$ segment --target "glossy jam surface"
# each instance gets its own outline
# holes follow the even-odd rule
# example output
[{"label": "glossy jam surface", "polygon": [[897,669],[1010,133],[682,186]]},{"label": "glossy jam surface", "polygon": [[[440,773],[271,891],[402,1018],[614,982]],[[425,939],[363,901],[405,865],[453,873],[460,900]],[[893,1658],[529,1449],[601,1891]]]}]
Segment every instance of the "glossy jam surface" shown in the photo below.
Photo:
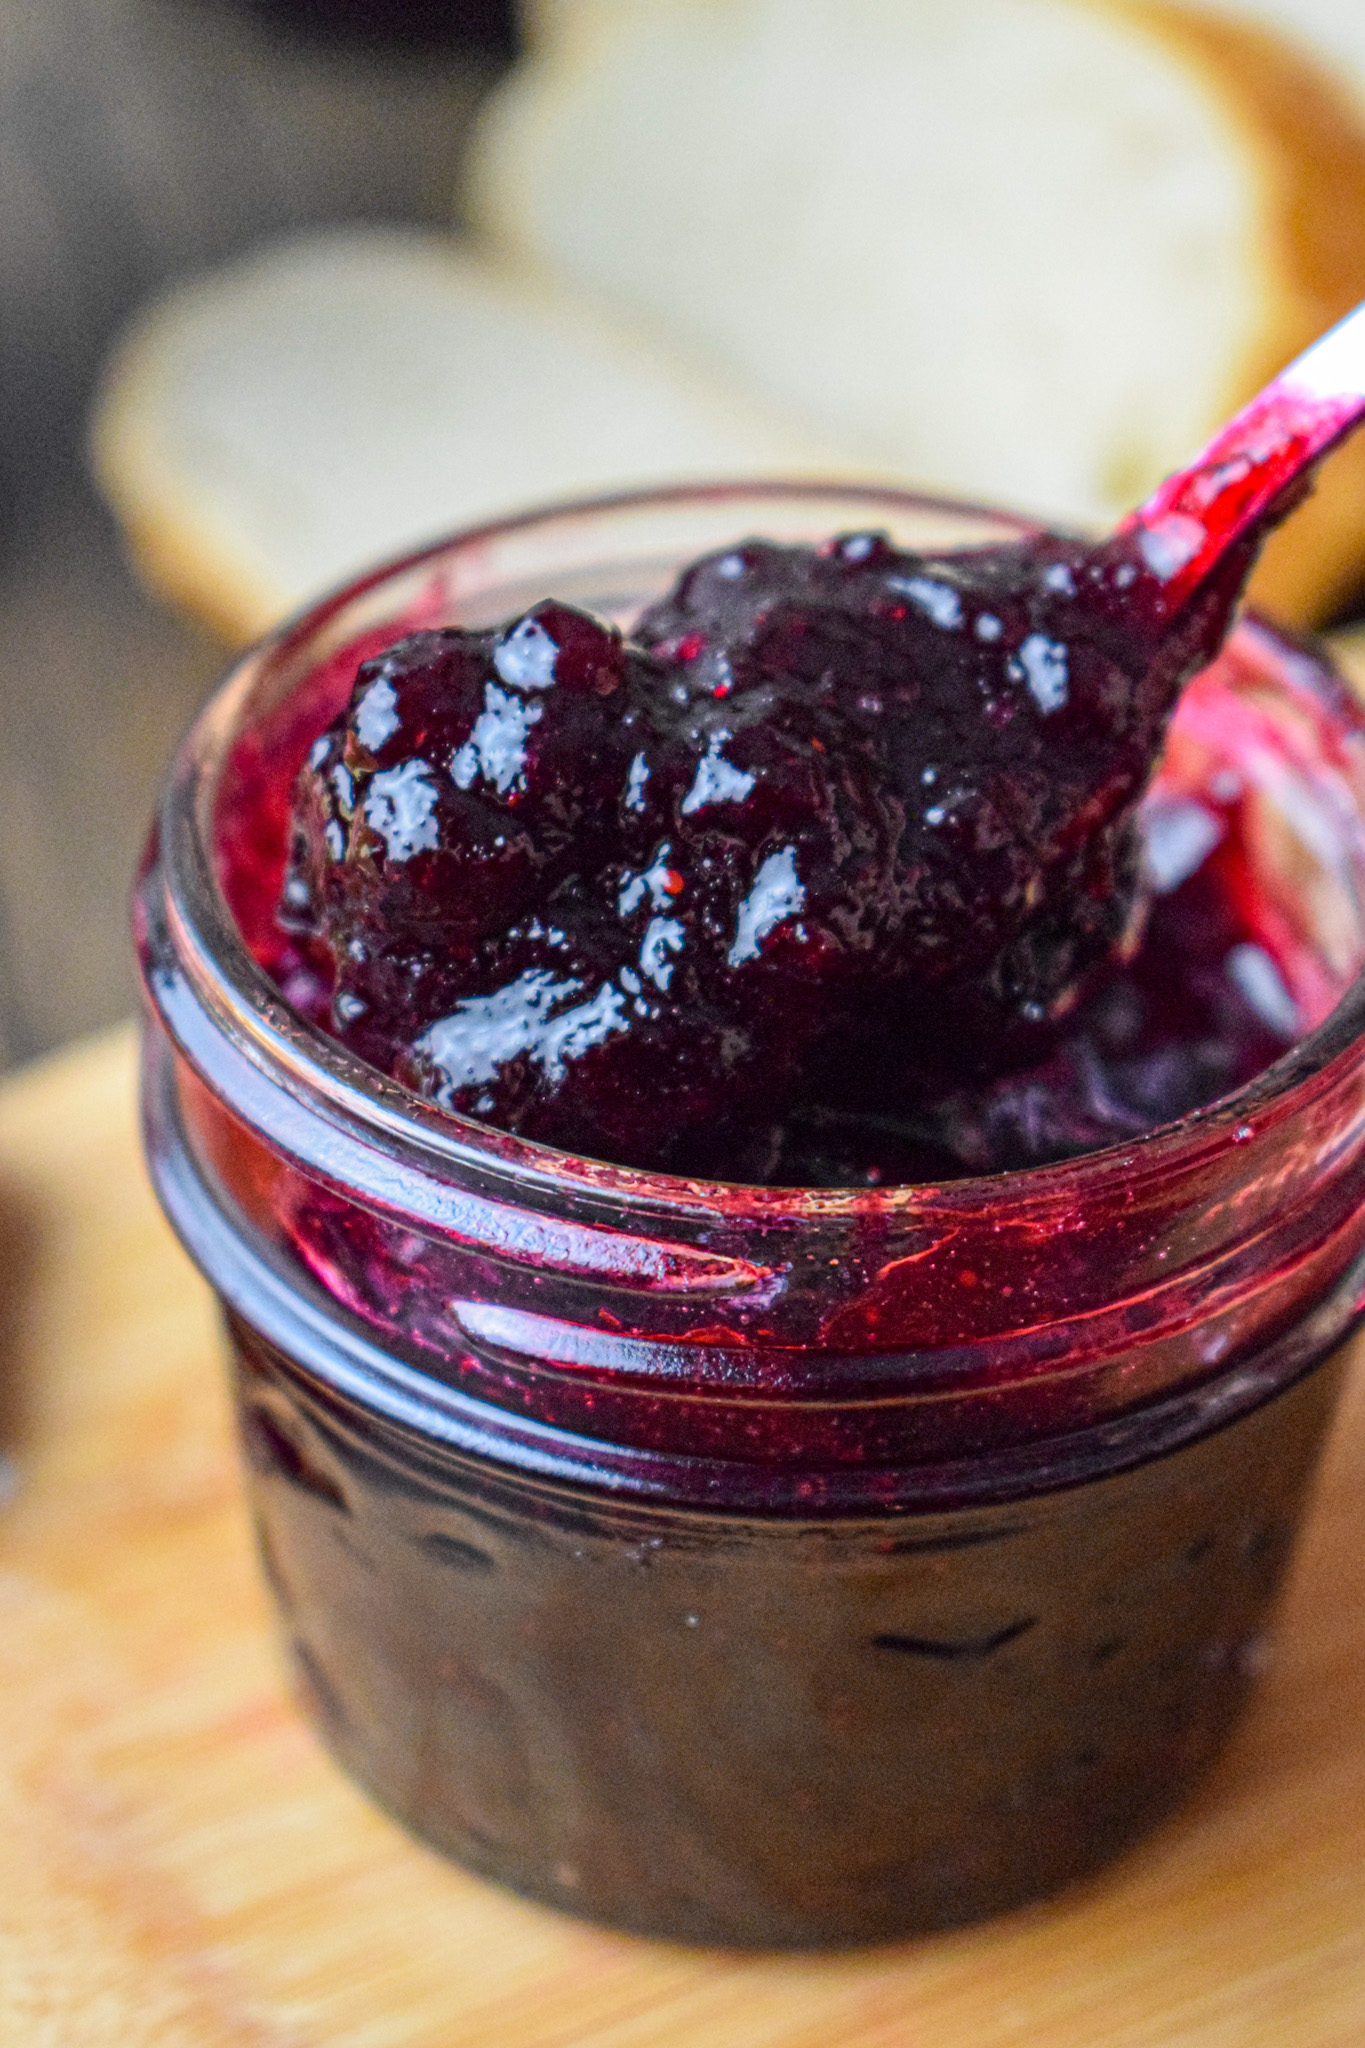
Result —
[{"label": "glossy jam surface", "polygon": [[[1140,806],[1177,692],[1221,639],[1241,563],[1171,627],[1160,582],[1121,541],[1095,552],[1053,537],[932,557],[899,551],[873,532],[810,548],[749,541],[699,560],[635,622],[631,636],[566,604],[544,603],[498,630],[425,629],[361,660],[346,705],[311,743],[294,792],[290,851],[275,910],[251,868],[261,831],[249,822],[229,856],[229,888],[252,946],[295,1003],[371,1063],[448,1108],[594,1158],[756,1184],[863,1186],[938,1179],[1062,1159],[1170,1120],[1246,1081],[1285,1048],[1304,1021],[1239,877],[1237,775],[1176,816]],[[279,812],[273,786],[251,800]]]}]

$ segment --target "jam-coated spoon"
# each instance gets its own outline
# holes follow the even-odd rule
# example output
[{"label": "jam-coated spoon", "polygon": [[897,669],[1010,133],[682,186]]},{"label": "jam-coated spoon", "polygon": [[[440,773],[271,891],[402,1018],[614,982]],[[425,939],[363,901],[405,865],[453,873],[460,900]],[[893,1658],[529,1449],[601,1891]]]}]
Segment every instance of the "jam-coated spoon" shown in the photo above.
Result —
[{"label": "jam-coated spoon", "polygon": [[1167,478],[1119,528],[1117,538],[1135,545],[1145,567],[1164,584],[1170,612],[1183,608],[1220,566],[1229,551],[1249,541],[1258,544],[1305,492],[1317,463],[1365,417],[1365,306],[1360,306],[1282,371],[1220,430],[1192,463]]}]

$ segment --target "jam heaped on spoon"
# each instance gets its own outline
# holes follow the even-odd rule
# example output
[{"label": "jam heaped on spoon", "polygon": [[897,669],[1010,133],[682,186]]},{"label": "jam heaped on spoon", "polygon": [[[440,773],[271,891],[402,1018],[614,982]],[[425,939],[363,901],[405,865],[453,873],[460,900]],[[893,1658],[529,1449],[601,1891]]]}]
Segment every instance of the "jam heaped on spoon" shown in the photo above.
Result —
[{"label": "jam heaped on spoon", "polygon": [[[300,779],[280,921],[306,949],[329,1000],[328,1026],[361,1056],[442,1105],[563,1148],[621,1162],[740,1179],[919,1178],[1060,1156],[1105,1138],[1066,1104],[1082,1040],[1132,1054],[1132,986],[1114,988],[1147,911],[1136,813],[1180,688],[1216,652],[1263,534],[1296,498],[1309,465],[1356,422],[1360,403],[1323,400],[1287,376],[1105,544],[1045,537],[953,554],[910,555],[876,533],[844,534],[817,550],[749,540],[695,563],[631,635],[554,601],[495,631],[420,631],[361,666],[346,712],[317,740]],[[1053,1104],[1020,1157],[1005,1073],[1062,1058]],[[1091,988],[1101,1007],[1058,1054],[1057,1027]],[[1150,1122],[1193,1106],[1188,1080],[1152,1099]],[[1242,1078],[1243,1046],[1209,1086]]]},{"label": "jam heaped on spoon", "polygon": [[818,551],[751,542],[698,564],[638,624],[635,643],[568,607],[545,604],[499,633],[423,632],[362,666],[347,714],[316,744],[298,787],[296,844],[282,914],[296,932],[320,935],[334,962],[330,1026],[359,1053],[442,1103],[565,1147],[647,1165],[743,1156],[817,1071],[899,1077],[900,1096],[942,1092],[941,1073],[1017,1059],[1121,943],[1140,907],[1135,809],[1178,688],[1221,636],[1227,601],[1197,611],[1179,638],[1160,641],[1132,558],[1098,559],[1057,540],[952,558],[898,554],[880,536],[858,533]]}]

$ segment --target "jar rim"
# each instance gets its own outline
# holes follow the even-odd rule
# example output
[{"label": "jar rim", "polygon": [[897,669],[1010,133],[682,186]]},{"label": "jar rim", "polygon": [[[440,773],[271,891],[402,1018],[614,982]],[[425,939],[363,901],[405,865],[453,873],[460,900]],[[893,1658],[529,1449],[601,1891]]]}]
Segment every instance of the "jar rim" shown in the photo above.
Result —
[{"label": "jar rim", "polygon": [[[1044,531],[1042,522],[979,504],[881,485],[760,479],[674,485],[585,497],[466,527],[387,561],[307,605],[235,660],[188,735],[168,779],[156,831],[155,870],[161,877],[150,916],[166,927],[177,966],[219,1028],[254,1065],[283,1081],[290,1094],[352,1129],[382,1132],[390,1150],[444,1179],[451,1171],[526,1190],[537,1185],[561,1203],[579,1193],[596,1209],[605,1197],[621,1219],[723,1216],[728,1225],[955,1212],[1002,1206],[1073,1207],[1119,1178],[1167,1174],[1304,1109],[1319,1090],[1331,1087],[1337,1064],[1365,1039],[1365,973],[1359,974],[1328,1016],[1246,1084],[1180,1118],[1066,1160],[943,1181],[867,1187],[788,1187],[687,1177],[628,1167],[561,1150],[432,1105],[374,1069],[292,1008],[246,944],[220,882],[213,850],[213,820],[220,779],[241,725],[240,712],[266,667],[294,655],[355,601],[454,554],[556,522],[656,507],[774,501],[856,504],[976,521],[1021,534]],[[154,1000],[180,1049],[199,1065],[177,1026],[165,974],[150,976]]]}]

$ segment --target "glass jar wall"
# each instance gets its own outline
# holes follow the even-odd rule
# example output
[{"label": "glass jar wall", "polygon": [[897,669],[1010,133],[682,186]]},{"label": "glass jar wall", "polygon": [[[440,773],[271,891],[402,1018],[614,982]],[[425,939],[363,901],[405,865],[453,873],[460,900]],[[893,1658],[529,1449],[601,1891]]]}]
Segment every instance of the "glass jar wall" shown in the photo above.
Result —
[{"label": "glass jar wall", "polygon": [[460,537],[329,601],[242,662],[190,737],[170,781],[138,908],[149,1008],[145,1102],[150,1154],[163,1203],[228,1309],[261,1544],[310,1710],[334,1751],[406,1824],[479,1870],[576,1911],[661,1934],[762,1945],[848,1942],[957,1921],[1045,1892],[1100,1863],[1171,1806],[1223,1736],[1245,1687],[1339,1377],[1330,1359],[1355,1321],[1365,1246],[1362,745],[1357,721],[1309,655],[1252,624],[1238,629],[1221,717],[1257,720],[1260,879],[1290,919],[1321,1017],[1294,1049],[1238,1094],[1132,1143],[1053,1166],[930,1187],[789,1190],[678,1181],[559,1154],[417,1101],[302,1020],[266,970],[293,771],[347,692],[357,659],[417,623],[488,624],[551,594],[627,619],[691,557],[753,531],[793,539],[876,525],[907,546],[967,544],[1015,531],[1003,518],[890,493],[776,486],[667,492],[551,512]]}]

